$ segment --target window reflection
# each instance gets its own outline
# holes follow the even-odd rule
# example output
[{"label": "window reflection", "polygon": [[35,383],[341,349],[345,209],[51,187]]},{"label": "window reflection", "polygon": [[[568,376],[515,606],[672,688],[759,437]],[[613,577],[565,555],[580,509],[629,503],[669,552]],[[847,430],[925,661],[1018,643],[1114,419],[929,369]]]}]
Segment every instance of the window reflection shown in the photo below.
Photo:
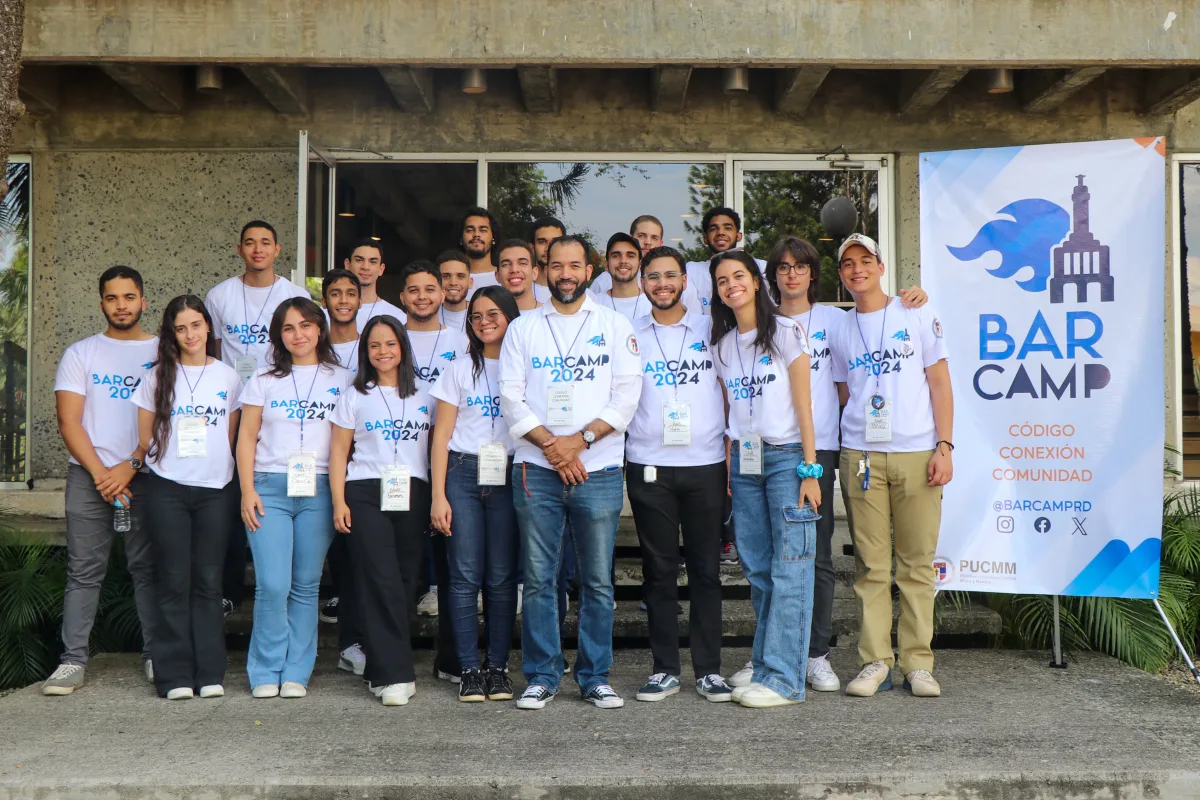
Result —
[{"label": "window reflection", "polygon": [[0,203],[0,481],[17,482],[26,480],[27,419],[28,272],[29,254],[30,163],[8,163],[6,177],[11,189]]}]

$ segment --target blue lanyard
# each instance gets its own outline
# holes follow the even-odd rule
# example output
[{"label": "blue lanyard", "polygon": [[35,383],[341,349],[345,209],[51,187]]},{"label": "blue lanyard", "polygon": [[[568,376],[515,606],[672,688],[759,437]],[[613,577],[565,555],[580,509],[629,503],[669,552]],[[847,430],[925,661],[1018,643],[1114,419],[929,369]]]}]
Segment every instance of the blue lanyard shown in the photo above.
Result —
[{"label": "blue lanyard", "polygon": [[[888,297],[884,307],[883,320],[881,328],[879,351],[882,357],[882,350],[886,334],[886,317],[891,298]],[[855,320],[864,348],[869,348],[862,330],[859,312],[855,309]],[[872,401],[874,404],[875,398],[881,398],[879,392],[882,370],[875,374],[876,380],[874,394]],[[874,365],[875,361],[872,355],[868,350],[867,356],[870,363]]]},{"label": "blue lanyard", "polygon": [[[557,351],[563,368],[566,368],[566,360],[549,319],[549,315],[544,315],[545,321],[551,335]],[[591,312],[587,311],[581,324],[567,351],[567,356],[572,352],[580,336],[586,327]]]},{"label": "blue lanyard", "polygon": [[[632,318],[637,319],[637,311],[643,294],[638,294],[635,299],[635,303]],[[610,302],[614,311],[618,313],[615,302],[615,297],[611,296],[611,289],[609,294]]]},{"label": "blue lanyard", "polygon": [[[257,325],[265,309],[268,305],[276,284],[280,280],[277,276],[273,276],[273,281],[264,303],[252,324],[250,322],[248,312],[248,305],[246,293],[246,284],[243,276],[242,280],[244,315],[248,328],[252,328],[253,326]],[[247,329],[247,335],[251,331]]]},{"label": "blue lanyard", "polygon": [[[321,367],[319,363],[314,370],[314,377],[307,395],[304,401],[305,405],[310,401],[316,380],[320,372]],[[300,449],[303,453],[304,443],[304,424],[305,416],[302,412],[300,415]],[[294,369],[290,372],[298,405],[301,403],[295,377]],[[297,410],[304,411],[303,406]]]},{"label": "blue lanyard", "polygon": [[[669,358],[659,339],[656,328],[657,323],[651,319],[651,330],[662,355],[665,360]],[[687,326],[684,324],[679,352],[676,359],[677,369],[682,357],[682,353],[686,346],[687,332]],[[673,382],[674,396],[678,402],[678,381]],[[667,365],[668,370],[671,370],[668,360]]]},{"label": "blue lanyard", "polygon": [[[427,364],[426,371],[431,373],[433,362],[437,355],[437,349],[442,329],[443,328],[439,327],[437,335],[429,360]],[[418,373],[418,379],[424,380],[428,383],[433,383],[432,379],[422,379]]]},{"label": "blue lanyard", "polygon": [[202,381],[207,366],[208,360],[206,355],[205,363],[195,385],[192,384],[188,378],[185,367],[181,364],[179,366],[180,370],[183,374],[184,379],[189,389],[190,401],[192,406],[194,407],[194,390],[199,387]]},{"label": "blue lanyard", "polygon": [[[399,436],[396,430],[396,420],[392,415],[383,387],[377,384],[376,387],[380,397],[383,401],[388,414],[388,418],[392,421],[393,447],[393,465],[396,465],[398,457],[398,446]],[[399,422],[404,423],[406,416],[406,406],[407,398],[402,398],[402,413]],[[388,431],[385,425],[383,432]]]},{"label": "blue lanyard", "polygon": [[484,359],[484,363],[482,372],[487,390],[487,406],[489,409],[489,415],[491,423],[491,440],[496,442],[495,429],[495,422],[499,406],[493,406],[492,400],[493,396],[490,386],[490,379],[487,374],[487,359]]},{"label": "blue lanyard", "polygon": [[[756,356],[752,361],[752,368],[749,378],[750,382],[748,394],[749,396],[749,414],[751,431],[753,432],[754,428],[754,415],[753,410],[754,388],[754,382],[758,351],[756,346],[753,348]],[[743,381],[746,377],[741,352],[740,343],[737,339],[738,334],[735,328],[733,333],[734,337],[735,351],[737,354],[739,362],[739,369],[741,370]]]}]

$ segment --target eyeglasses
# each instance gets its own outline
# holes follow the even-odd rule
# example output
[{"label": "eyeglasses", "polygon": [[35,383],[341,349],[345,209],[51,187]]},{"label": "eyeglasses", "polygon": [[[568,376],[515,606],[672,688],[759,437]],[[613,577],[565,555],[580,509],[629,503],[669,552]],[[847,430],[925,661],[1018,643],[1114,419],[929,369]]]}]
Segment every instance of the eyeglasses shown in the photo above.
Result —
[{"label": "eyeglasses", "polygon": [[812,267],[808,264],[800,264],[780,263],[776,269],[779,274],[802,276],[810,274]]},{"label": "eyeglasses", "polygon": [[662,281],[674,281],[680,279],[684,274],[677,271],[669,271],[664,273],[653,272],[645,275],[643,279],[646,282],[651,282],[656,283]]},{"label": "eyeglasses", "polygon": [[485,314],[473,313],[468,316],[468,321],[473,325],[477,325],[483,322],[486,316],[487,322],[497,322],[505,316],[502,311],[498,309],[492,309]]}]

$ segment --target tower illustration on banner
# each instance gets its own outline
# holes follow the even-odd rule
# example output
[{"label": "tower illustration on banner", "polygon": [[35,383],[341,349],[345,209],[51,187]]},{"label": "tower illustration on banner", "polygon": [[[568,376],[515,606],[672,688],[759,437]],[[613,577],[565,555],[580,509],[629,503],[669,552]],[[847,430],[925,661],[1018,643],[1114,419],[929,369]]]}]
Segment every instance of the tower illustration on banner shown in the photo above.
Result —
[{"label": "tower illustration on banner", "polygon": [[1089,208],[1090,192],[1084,182],[1085,175],[1076,175],[1077,183],[1072,192],[1073,211],[1072,216],[1073,227],[1065,242],[1053,249],[1053,276],[1049,283],[1051,304],[1064,303],[1064,289],[1068,284],[1075,285],[1076,302],[1088,302],[1088,286],[1093,283],[1099,284],[1101,302],[1112,302],[1114,298],[1114,278],[1110,275],[1109,246],[1100,243],[1090,231]]}]

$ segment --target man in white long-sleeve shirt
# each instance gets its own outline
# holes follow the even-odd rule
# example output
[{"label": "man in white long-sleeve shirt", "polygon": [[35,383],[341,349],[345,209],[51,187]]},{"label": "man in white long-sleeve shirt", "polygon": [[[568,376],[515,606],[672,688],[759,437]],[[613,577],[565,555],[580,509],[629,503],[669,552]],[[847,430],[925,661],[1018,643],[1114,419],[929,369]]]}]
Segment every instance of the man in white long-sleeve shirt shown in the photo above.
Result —
[{"label": "man in white long-sleeve shirt", "polygon": [[515,441],[513,479],[515,504],[521,531],[525,570],[522,643],[523,670],[529,686],[516,703],[520,709],[540,709],[554,697],[564,671],[559,634],[557,575],[565,529],[569,523],[574,533],[580,587],[578,653],[574,674],[584,699],[601,708],[619,708],[624,702],[607,682],[612,659],[613,590],[610,573],[622,500],[624,433],[636,410],[642,387],[639,345],[628,320],[599,304],[584,290],[592,273],[583,239],[566,235],[551,242],[548,253],[547,283],[551,291],[551,302],[512,321],[505,337],[500,362],[501,410]]}]

